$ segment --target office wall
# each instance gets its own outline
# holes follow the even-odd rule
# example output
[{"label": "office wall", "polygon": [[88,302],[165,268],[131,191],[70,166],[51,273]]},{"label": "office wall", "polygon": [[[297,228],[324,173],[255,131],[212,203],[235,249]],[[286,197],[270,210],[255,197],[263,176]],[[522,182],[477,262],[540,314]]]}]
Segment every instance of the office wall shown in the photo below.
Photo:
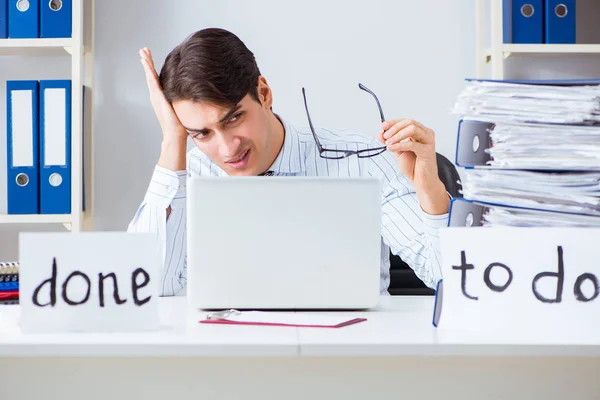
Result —
[{"label": "office wall", "polygon": [[[457,117],[449,113],[463,85],[463,78],[473,76],[475,69],[474,0],[393,0],[333,0],[323,1],[231,0],[211,1],[181,0],[176,2],[152,0],[96,0],[96,45],[94,101],[95,209],[95,227],[99,230],[124,230],[142,199],[158,156],[161,133],[148,99],[143,72],[137,52],[143,46],[151,47],[159,68],[170,50],[195,30],[213,26],[226,28],[235,31],[255,54],[262,72],[274,90],[274,110],[294,124],[307,124],[302,102],[301,87],[306,87],[314,122],[322,126],[354,129],[374,134],[378,132],[378,112],[372,98],[357,88],[357,82],[362,82],[378,94],[387,117],[411,117],[436,130],[438,151],[453,160]],[[535,59],[521,56],[507,60],[507,73],[515,77],[598,76],[600,61],[598,56],[557,57],[543,56]],[[4,79],[69,78],[69,58],[33,58],[3,57],[0,62],[0,76]],[[0,226],[0,258],[16,258],[17,231],[22,230],[63,229],[59,226]],[[0,193],[6,193],[5,125],[3,121],[0,130]],[[5,120],[4,85],[0,85],[0,122]],[[0,196],[0,212],[6,212],[6,196]],[[586,40],[600,39],[584,30]],[[581,0],[578,4],[585,4],[589,8],[595,0]],[[587,26],[596,30],[594,19]]]}]

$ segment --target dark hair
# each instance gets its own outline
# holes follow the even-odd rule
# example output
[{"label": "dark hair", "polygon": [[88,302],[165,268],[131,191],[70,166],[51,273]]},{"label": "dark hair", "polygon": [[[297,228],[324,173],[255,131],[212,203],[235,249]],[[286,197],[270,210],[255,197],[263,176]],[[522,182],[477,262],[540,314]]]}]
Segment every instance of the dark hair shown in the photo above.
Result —
[{"label": "dark hair", "polygon": [[237,104],[248,94],[257,101],[259,101],[257,86],[260,73],[254,55],[237,36],[227,30],[215,28],[207,28],[193,34],[169,53],[161,70],[159,79],[166,98],[171,103],[177,100],[203,101],[226,107],[231,107]]}]

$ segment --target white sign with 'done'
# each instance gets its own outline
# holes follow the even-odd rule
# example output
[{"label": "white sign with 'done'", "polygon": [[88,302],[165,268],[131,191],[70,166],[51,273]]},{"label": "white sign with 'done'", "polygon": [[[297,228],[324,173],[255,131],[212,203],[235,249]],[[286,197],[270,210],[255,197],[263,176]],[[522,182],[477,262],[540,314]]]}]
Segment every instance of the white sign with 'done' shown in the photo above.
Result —
[{"label": "white sign with 'done'", "polygon": [[21,329],[25,332],[65,332],[82,331],[95,332],[148,330],[159,329],[157,301],[159,252],[157,238],[153,234],[117,232],[86,232],[82,233],[21,233],[19,238]]}]

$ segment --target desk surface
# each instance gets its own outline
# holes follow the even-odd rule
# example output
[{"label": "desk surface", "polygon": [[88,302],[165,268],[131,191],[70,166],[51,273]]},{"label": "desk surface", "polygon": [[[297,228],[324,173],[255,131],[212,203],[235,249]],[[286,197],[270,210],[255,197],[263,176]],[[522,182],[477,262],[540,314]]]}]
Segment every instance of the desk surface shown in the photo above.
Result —
[{"label": "desk surface", "polygon": [[434,328],[431,323],[433,297],[388,297],[381,297],[379,306],[372,311],[343,313],[347,315],[367,317],[366,322],[337,329],[245,326],[200,324],[198,320],[204,317],[203,311],[189,311],[184,297],[161,298],[159,302],[161,331],[128,333],[22,334],[18,326],[19,306],[0,306],[0,357],[83,356],[151,356],[227,356],[238,357],[303,356],[330,357],[365,356],[600,356],[600,337],[596,337],[590,332],[566,333],[521,331],[482,333],[450,332]]}]

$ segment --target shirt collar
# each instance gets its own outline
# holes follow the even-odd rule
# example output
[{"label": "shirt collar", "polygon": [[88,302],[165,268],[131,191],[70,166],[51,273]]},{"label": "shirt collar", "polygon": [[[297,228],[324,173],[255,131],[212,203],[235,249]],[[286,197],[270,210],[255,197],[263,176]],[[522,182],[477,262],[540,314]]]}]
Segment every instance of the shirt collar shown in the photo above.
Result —
[{"label": "shirt collar", "polygon": [[276,159],[269,169],[271,171],[278,173],[278,172],[285,173],[298,173],[303,171],[299,135],[295,128],[277,115],[276,116],[282,124],[284,129],[284,140],[282,148]]}]

